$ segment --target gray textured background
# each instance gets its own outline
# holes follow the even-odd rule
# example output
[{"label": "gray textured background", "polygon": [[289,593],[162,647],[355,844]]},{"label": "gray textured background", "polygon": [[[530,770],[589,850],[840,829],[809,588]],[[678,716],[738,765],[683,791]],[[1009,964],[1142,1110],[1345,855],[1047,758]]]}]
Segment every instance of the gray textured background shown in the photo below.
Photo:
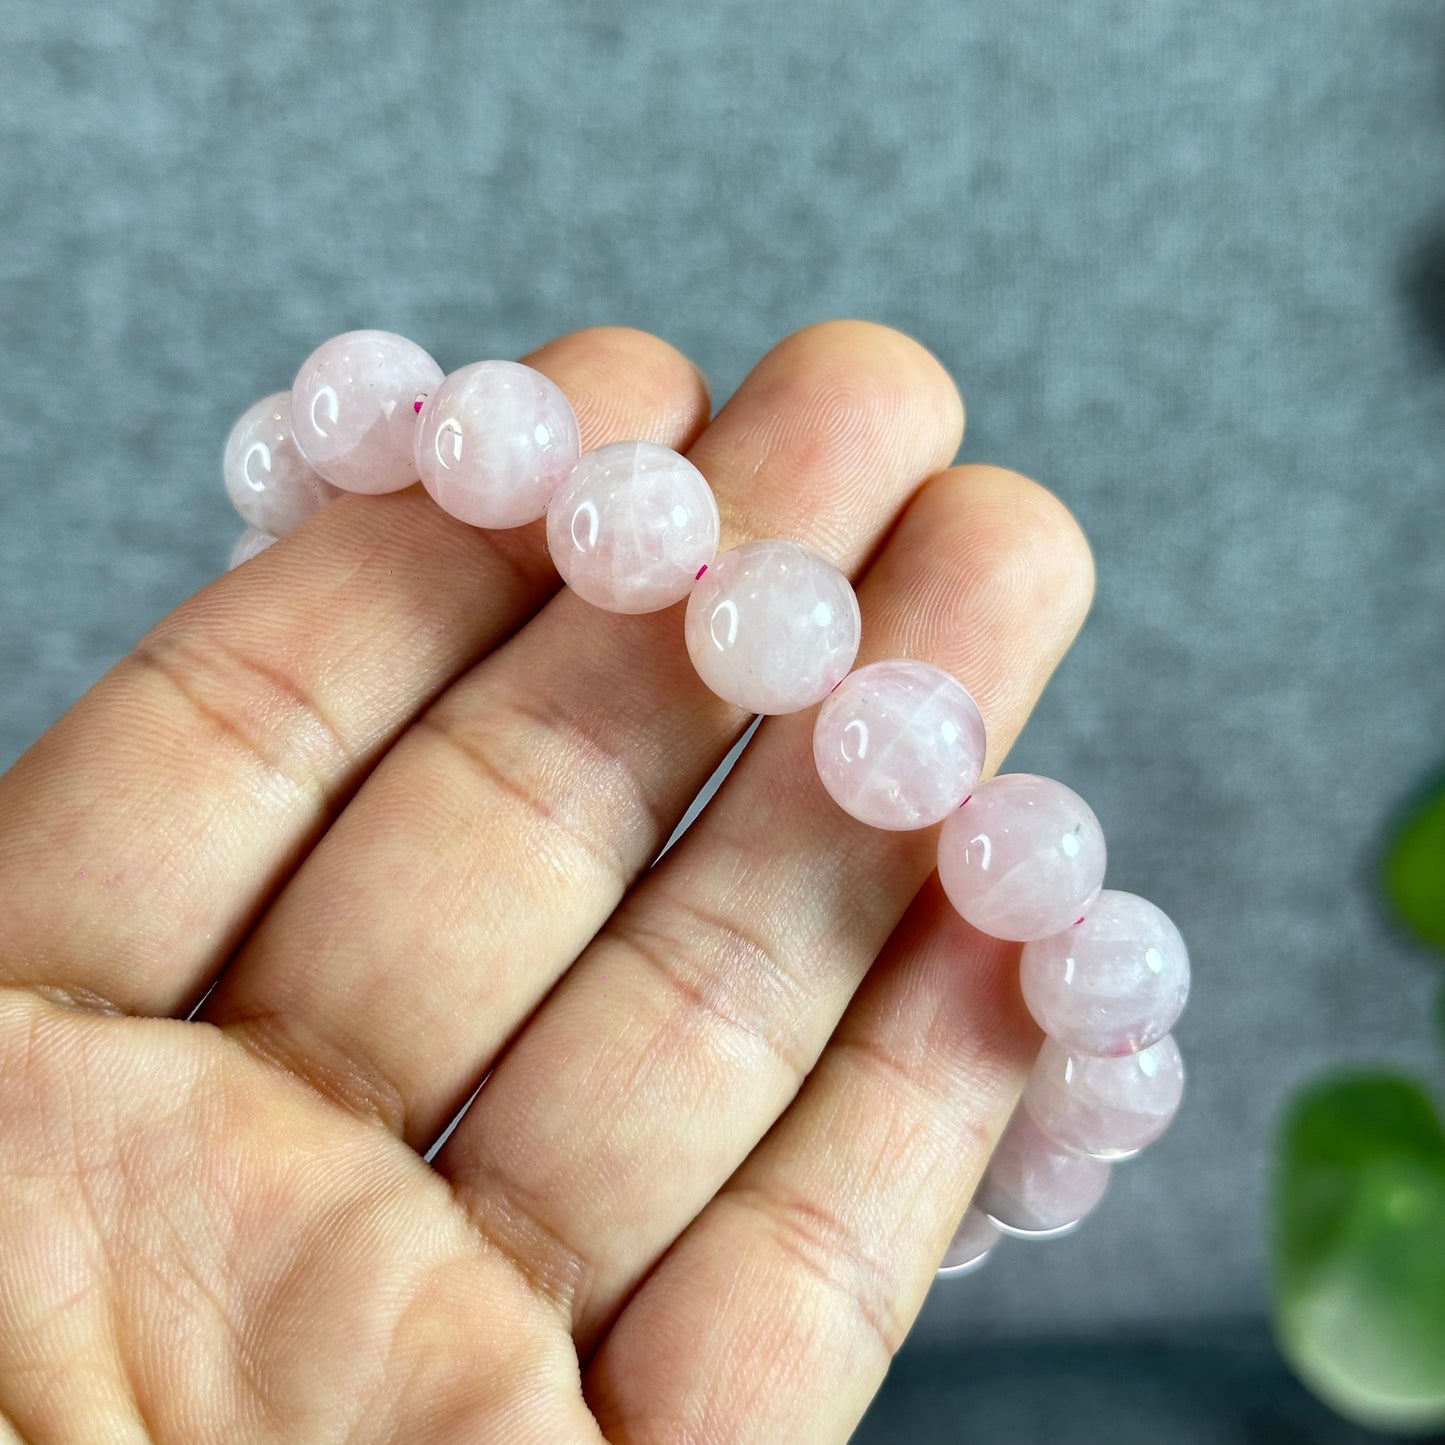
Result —
[{"label": "gray textured background", "polygon": [[931,1340],[1245,1315],[1262,1310],[1267,1149],[1287,1087],[1333,1062],[1388,1059],[1428,1070],[1430,967],[1388,933],[1368,890],[1382,820],[1445,752],[1445,486],[1445,7],[1436,0],[1116,0],[1112,3],[718,0],[708,7],[568,0],[483,5],[0,0],[0,766],[9,762],[153,621],[220,570],[236,526],[219,487],[218,454],[231,419],[329,334],[366,324],[414,335],[448,368],[604,320],[652,328],[692,353],[724,396],[782,332],[834,313],[875,317],[923,339],[959,377],[971,411],[963,456],[1021,468],[1059,491],[1089,530],[1099,562],[1098,606],[1013,760],[1064,777],[1093,801],[1111,837],[1111,881],[1159,900],[1192,942],[1197,994],[1179,1034],[1194,1068],[1185,1115],[1077,1238],[1055,1247],[1010,1247],[978,1278],[935,1293],[920,1328]]}]

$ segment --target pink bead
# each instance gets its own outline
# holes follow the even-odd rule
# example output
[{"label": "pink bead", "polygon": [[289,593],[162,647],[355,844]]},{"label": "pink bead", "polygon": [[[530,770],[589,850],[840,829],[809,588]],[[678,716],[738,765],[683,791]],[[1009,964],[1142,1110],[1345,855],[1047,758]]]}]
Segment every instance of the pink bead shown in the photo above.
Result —
[{"label": "pink bead", "polygon": [[1061,1147],[1103,1159],[1117,1160],[1134,1156],[1163,1133],[1176,1114],[1183,1093],[1184,1073],[1180,1053],[1172,1037],[1168,1035],[1138,1054],[1109,1058],[1074,1055],[1053,1039],[1045,1040],[1023,1095],[1023,1105],[1039,1128]]},{"label": "pink bead", "polygon": [[1098,894],[1105,873],[1106,851],[1102,829],[1086,802],[1059,781],[1030,774],[1007,774],[978,785],[969,801],[946,820],[939,838],[938,869],[943,888],[960,916],[981,932],[1000,939],[1028,940],[1046,937],[1074,923]]},{"label": "pink bead", "polygon": [[313,470],[301,455],[292,430],[289,392],[278,392],[255,403],[236,421],[225,444],[222,466],[224,483],[233,505],[244,521],[275,538],[286,534],[340,493]]},{"label": "pink bead", "polygon": [[233,570],[273,544],[278,539],[252,526],[247,526],[237,539],[232,549],[227,570]]},{"label": "pink bead", "polygon": [[1131,893],[1105,889],[1087,909],[1082,923],[1026,945],[1020,958],[1020,983],[1025,1002],[1042,1029],[1072,1052],[1103,1056],[1135,1053],[1160,1039],[1175,1025],[1187,1001],[1190,985],[1190,962],[1184,942],[1173,922],[1152,903]]},{"label": "pink bead", "polygon": [[418,480],[413,454],[417,400],[434,389],[442,379],[441,369],[424,350],[404,337],[383,331],[363,330],[342,334],[323,343],[302,365],[291,388],[291,415],[296,442],[308,464],[331,483],[346,491],[375,494],[399,490]]},{"label": "pink bead", "polygon": [[550,554],[564,580],[585,600],[608,611],[633,614],[659,610],[687,598],[698,575],[716,557],[720,528],[719,512],[712,490],[698,468],[674,451],[646,441],[626,441],[585,453],[558,487],[547,509],[547,535]]},{"label": "pink bead", "polygon": [[985,727],[977,706],[963,685],[941,669],[921,661],[900,659],[871,663],[849,674],[820,707],[813,734],[814,759],[821,781],[834,800],[850,815],[877,828],[898,830],[922,828],[941,821],[961,805],[975,786],[985,758]]},{"label": "pink bead", "polygon": [[542,373],[516,362],[488,359],[450,373],[424,402],[415,433],[414,467],[428,492],[445,511],[472,526],[509,529],[542,517],[554,492],[579,458],[580,434],[574,411],[560,388]]},{"label": "pink bead", "polygon": [[685,628],[689,653],[702,680],[717,695],[751,712],[776,715],[798,711],[822,699],[846,676],[856,656],[861,635],[861,617],[856,597],[847,578],[814,548],[793,541],[769,539],[747,543],[721,555],[694,586],[688,603]]},{"label": "pink bead", "polygon": [[1002,1137],[973,1202],[1005,1233],[1021,1237],[1061,1234],[1070,1231],[1097,1205],[1107,1186],[1112,1165],[1104,1161],[1062,1149],[1041,1132],[1025,1110],[1017,1109]]},{"label": "pink bead", "polygon": [[1001,1236],[997,1226],[975,1207],[971,1206],[966,1212],[937,1272],[939,1278],[959,1277],[971,1273],[983,1265]]}]

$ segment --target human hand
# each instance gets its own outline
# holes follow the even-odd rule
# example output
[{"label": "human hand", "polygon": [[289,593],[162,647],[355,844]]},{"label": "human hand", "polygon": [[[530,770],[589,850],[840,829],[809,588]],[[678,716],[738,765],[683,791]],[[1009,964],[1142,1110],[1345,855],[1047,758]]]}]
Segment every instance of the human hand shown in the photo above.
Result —
[{"label": "human hand", "polygon": [[[491,533],[457,524],[416,487],[390,496],[346,496],[164,619],[0,780],[0,1440],[49,1445],[292,1442],[548,1445],[819,1445],[847,1439],[905,1335],[1021,1084],[1039,1039],[1017,996],[1015,946],[982,938],[952,913],[930,873],[936,832],[882,833],[849,819],[825,794],[811,767],[812,712],[768,720],[701,819],[655,868],[647,866],[748,718],[701,687],[685,651],[680,612],[615,616],[559,591],[540,525]],[[726,547],[756,535],[806,539],[860,580],[865,660],[905,654],[938,662],[968,685],[986,716],[993,772],[1088,610],[1090,552],[1065,508],[1032,481],[986,466],[953,467],[963,407],[938,362],[905,336],[865,322],[830,322],[783,340],[710,423],[705,383],[658,339],[618,328],[576,332],[527,357],[574,401],[587,447],[636,436],[688,450],[717,491]],[[431,1165],[421,1156],[487,1071],[488,1083]],[[184,1019],[219,973],[196,1023]]]}]

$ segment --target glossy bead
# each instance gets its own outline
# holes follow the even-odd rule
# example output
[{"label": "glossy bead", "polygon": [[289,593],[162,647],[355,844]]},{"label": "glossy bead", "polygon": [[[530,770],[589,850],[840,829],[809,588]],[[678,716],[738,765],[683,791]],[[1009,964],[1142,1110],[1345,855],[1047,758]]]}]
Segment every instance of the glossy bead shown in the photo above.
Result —
[{"label": "glossy bead", "polygon": [[939,1278],[959,1277],[973,1272],[984,1264],[1000,1237],[1000,1232],[995,1224],[976,1207],[971,1206],[966,1212],[937,1272]]},{"label": "glossy bead", "polygon": [[1071,1054],[1066,1047],[1051,1039],[1045,1040],[1023,1095],[1023,1105],[1039,1128],[1062,1147],[1103,1159],[1117,1160],[1134,1156],[1163,1133],[1177,1112],[1183,1092],[1184,1074],[1180,1051],[1169,1035],[1137,1054],[1108,1058]]},{"label": "glossy bead", "polygon": [[424,350],[406,338],[384,331],[362,330],[342,334],[321,344],[302,365],[291,388],[291,415],[296,444],[311,467],[334,486],[358,493],[386,493],[404,488],[418,479],[413,453],[417,403],[443,379],[441,369]]},{"label": "glossy bead", "polygon": [[516,362],[488,359],[450,373],[424,402],[415,432],[414,467],[429,494],[447,512],[472,526],[509,529],[542,517],[556,488],[579,460],[580,434],[574,411],[560,388],[542,373]]},{"label": "glossy bead", "polygon": [[1083,799],[1060,782],[1031,774],[1007,774],[978,785],[969,801],[947,819],[940,834],[938,861],[940,880],[953,906],[967,922],[985,934],[1006,940],[1030,940],[1049,936],[1074,923],[1098,894],[1105,873],[1106,847],[1100,823]]},{"label": "glossy bead", "polygon": [[1020,1237],[1062,1234],[1072,1230],[1097,1204],[1105,1191],[1112,1166],[1104,1161],[1062,1149],[1041,1132],[1026,1110],[1017,1108],[989,1164],[973,1203],[1005,1233]]},{"label": "glossy bead", "polygon": [[259,401],[246,410],[233,426],[224,448],[222,466],[224,484],[233,506],[245,522],[275,538],[284,535],[341,493],[310,468],[298,449],[292,429],[289,392],[278,392]]},{"label": "glossy bead", "polygon": [[585,600],[608,611],[633,614],[660,610],[687,597],[700,572],[716,558],[721,521],[714,495],[702,473],[687,459],[665,447],[644,441],[624,441],[584,454],[557,488],[547,509],[548,551],[564,580]]},{"label": "glossy bead", "polygon": [[228,565],[228,570],[233,570],[273,544],[278,539],[252,526],[247,526],[234,543]]},{"label": "glossy bead", "polygon": [[1191,965],[1184,941],[1172,921],[1156,905],[1134,894],[1106,888],[1087,909],[1082,923],[1026,945],[1020,956],[1020,984],[1026,1004],[1042,1029],[1072,1052],[1104,1056],[1134,1053],[1163,1037],[1176,1023],[1188,999]]},{"label": "glossy bead", "polygon": [[750,542],[721,555],[694,586],[688,604],[685,627],[688,650],[701,679],[715,694],[753,713],[780,714],[798,711],[822,699],[846,676],[856,656],[861,636],[861,614],[849,580],[814,548],[792,541],[769,539]]},{"label": "glossy bead", "polygon": [[906,658],[871,663],[853,672],[824,700],[815,723],[813,745],[815,765],[826,790],[845,811],[863,822],[884,830],[918,829],[941,821],[964,803],[978,780],[985,754],[984,722],[969,692],[947,672],[927,663]]}]

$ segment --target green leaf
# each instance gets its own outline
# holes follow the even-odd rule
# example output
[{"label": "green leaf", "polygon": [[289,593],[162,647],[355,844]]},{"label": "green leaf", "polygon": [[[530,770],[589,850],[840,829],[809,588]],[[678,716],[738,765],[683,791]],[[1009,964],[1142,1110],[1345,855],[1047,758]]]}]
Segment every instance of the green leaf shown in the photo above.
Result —
[{"label": "green leaf", "polygon": [[1437,781],[1409,810],[1390,843],[1384,861],[1384,883],[1387,896],[1400,921],[1422,940],[1438,949],[1445,950],[1445,781]]},{"label": "green leaf", "polygon": [[1405,1079],[1378,1076],[1341,1079],[1316,1086],[1300,1098],[1284,1130],[1274,1218],[1275,1329],[1280,1346],[1292,1366],[1316,1394],[1339,1413],[1373,1429],[1428,1432],[1445,1426],[1445,1133],[1427,1097]]}]

